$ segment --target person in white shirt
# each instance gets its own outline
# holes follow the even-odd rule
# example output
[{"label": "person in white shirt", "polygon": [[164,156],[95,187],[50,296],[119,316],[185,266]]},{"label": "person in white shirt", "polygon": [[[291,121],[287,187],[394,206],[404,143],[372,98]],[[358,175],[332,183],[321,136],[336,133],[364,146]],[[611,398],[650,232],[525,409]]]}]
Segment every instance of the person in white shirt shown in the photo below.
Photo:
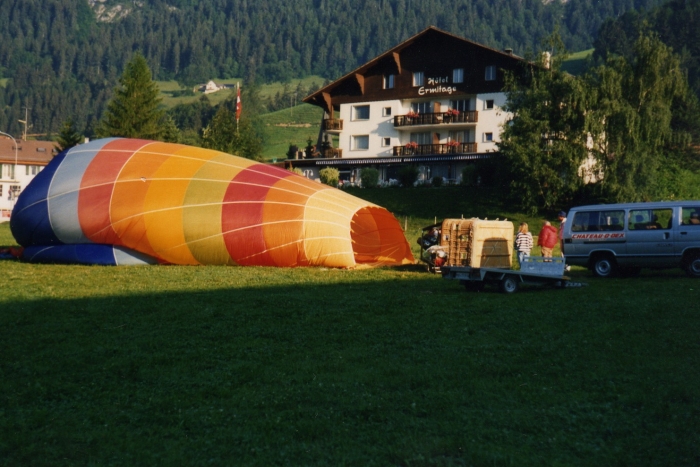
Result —
[{"label": "person in white shirt", "polygon": [[530,256],[530,253],[533,247],[533,239],[532,235],[529,231],[528,223],[522,222],[516,235],[515,240],[515,248],[518,254],[518,262],[522,265],[525,256]]}]

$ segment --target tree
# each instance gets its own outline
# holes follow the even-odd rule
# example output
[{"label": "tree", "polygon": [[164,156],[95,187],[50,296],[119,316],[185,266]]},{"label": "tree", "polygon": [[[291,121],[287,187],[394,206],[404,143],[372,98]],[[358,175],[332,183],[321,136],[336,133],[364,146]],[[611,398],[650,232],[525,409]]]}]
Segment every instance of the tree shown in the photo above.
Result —
[{"label": "tree", "polygon": [[377,169],[370,167],[366,167],[361,170],[360,175],[361,184],[363,188],[376,188],[379,183],[379,173]]},{"label": "tree", "polygon": [[413,187],[417,180],[419,175],[419,170],[416,166],[410,165],[405,165],[399,169],[398,174],[398,179],[401,185],[408,188]]},{"label": "tree", "polygon": [[694,102],[678,57],[652,33],[640,35],[634,46],[634,55],[629,61],[622,57],[616,56],[609,58],[604,66],[596,68],[588,78],[592,92],[591,107],[588,117],[588,131],[591,137],[592,151],[596,158],[598,176],[597,189],[602,200],[613,202],[645,201],[660,198],[660,172],[674,163],[668,158],[671,146],[688,146],[692,136],[680,124],[674,129],[674,113],[679,108],[687,112],[680,102]]},{"label": "tree", "polygon": [[75,127],[73,120],[69,119],[63,123],[63,125],[57,137],[57,149],[61,152],[66,150],[79,144],[84,140],[83,136],[78,133]]},{"label": "tree", "polygon": [[529,63],[521,76],[510,75],[507,80],[507,102],[504,109],[513,114],[513,118],[505,124],[499,145],[500,151],[506,165],[511,187],[520,206],[533,212],[539,208],[554,209],[568,203],[583,184],[579,169],[587,156],[585,128],[586,116],[586,90],[582,81],[559,70],[559,66],[567,54],[556,32],[548,38],[549,53],[542,54],[537,62]]},{"label": "tree", "polygon": [[258,161],[262,160],[262,143],[250,120],[242,117],[237,123],[235,117],[235,111],[231,106],[236,104],[231,100],[227,100],[219,106],[219,108],[209,124],[203,131],[202,142],[203,147],[217,150],[242,157]]},{"label": "tree", "polygon": [[160,139],[164,132],[161,123],[164,112],[160,107],[161,100],[158,96],[159,91],[156,83],[151,80],[151,73],[145,58],[138,51],[127,65],[119,81],[119,85],[114,91],[114,97],[107,105],[107,109],[97,129],[97,134],[101,137],[118,136],[131,138]]}]

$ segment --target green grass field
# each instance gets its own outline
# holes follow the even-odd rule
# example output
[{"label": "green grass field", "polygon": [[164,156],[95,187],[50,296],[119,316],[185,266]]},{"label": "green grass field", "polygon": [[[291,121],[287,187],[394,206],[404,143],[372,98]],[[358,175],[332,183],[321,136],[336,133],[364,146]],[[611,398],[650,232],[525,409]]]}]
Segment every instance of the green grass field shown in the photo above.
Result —
[{"label": "green grass field", "polygon": [[[645,271],[637,278],[600,280],[577,268],[572,278],[589,286],[567,289],[529,287],[509,296],[490,289],[477,293],[426,272],[422,266],[353,270],[314,268],[284,269],[256,267],[104,267],[37,265],[2,260],[0,304],[0,465],[198,465],[609,466],[694,466],[700,464],[700,318],[697,312],[700,282],[685,277],[681,271]],[[413,246],[420,226],[444,217],[501,217],[537,221],[505,211],[488,190],[470,191],[463,188],[358,190],[354,193],[386,206],[408,225],[407,238]],[[13,243],[7,224],[0,224],[0,246]]]},{"label": "green grass field", "polygon": [[268,161],[285,159],[290,144],[296,144],[301,150],[305,147],[309,138],[316,144],[323,114],[323,110],[318,107],[308,104],[302,104],[294,107],[266,114],[262,116],[266,131],[266,137],[264,142],[263,155],[264,159]]},{"label": "green grass field", "polygon": [[[301,148],[305,147],[309,138],[316,143],[323,113],[320,108],[307,104],[301,103],[301,99],[306,96],[297,96],[298,100],[296,106],[278,111],[265,114],[261,116],[266,130],[263,146],[263,157],[265,161],[271,162],[285,159],[290,144],[294,144]],[[199,92],[189,95],[180,95],[192,89],[183,87],[175,81],[157,81],[165,107],[170,108],[180,104],[192,103],[200,98],[203,94]],[[274,96],[278,92],[283,92],[284,83],[271,83],[260,86],[260,98],[267,99]],[[294,90],[300,81],[306,89],[313,84],[319,86],[323,84],[324,79],[317,76],[312,76],[292,81],[287,85]],[[226,89],[207,96],[212,105],[217,105],[235,94],[235,89]],[[239,79],[215,79],[218,84],[235,84]]]},{"label": "green grass field", "polygon": [[[175,81],[155,81],[160,90],[160,95],[166,108],[170,108],[180,104],[184,104],[191,103],[199,99],[204,94],[200,92],[195,92],[194,95],[180,95],[181,93],[192,91],[193,87],[186,87],[181,85]],[[274,96],[278,92],[282,92],[284,88],[284,83],[277,82],[273,83],[265,84],[260,85],[260,98],[267,99]],[[292,91],[301,82],[306,89],[314,83],[320,87],[324,82],[324,78],[317,76],[308,76],[308,77],[292,80],[287,84]],[[230,88],[206,95],[212,104],[216,105],[223,101],[235,93],[235,88]],[[245,84],[242,79],[236,78],[217,79],[213,80],[218,84],[223,84],[234,85],[239,82],[243,88]],[[306,96],[297,96],[299,102]]]},{"label": "green grass field", "polygon": [[585,69],[587,61],[594,51],[594,49],[589,49],[587,50],[581,51],[574,53],[572,53],[566,61],[562,63],[561,69],[573,75],[578,75],[582,73]]}]

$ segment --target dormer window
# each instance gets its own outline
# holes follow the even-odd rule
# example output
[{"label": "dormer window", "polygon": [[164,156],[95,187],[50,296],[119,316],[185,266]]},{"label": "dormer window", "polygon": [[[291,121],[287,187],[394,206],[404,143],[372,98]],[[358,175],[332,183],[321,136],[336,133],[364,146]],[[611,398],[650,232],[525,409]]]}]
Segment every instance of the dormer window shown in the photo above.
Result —
[{"label": "dormer window", "polygon": [[395,75],[391,74],[387,74],[389,75],[384,75],[383,84],[383,88],[386,89],[393,89],[395,85]]},{"label": "dormer window", "polygon": [[420,71],[422,72],[413,72],[413,86],[416,87],[423,86],[424,84],[424,72]]}]

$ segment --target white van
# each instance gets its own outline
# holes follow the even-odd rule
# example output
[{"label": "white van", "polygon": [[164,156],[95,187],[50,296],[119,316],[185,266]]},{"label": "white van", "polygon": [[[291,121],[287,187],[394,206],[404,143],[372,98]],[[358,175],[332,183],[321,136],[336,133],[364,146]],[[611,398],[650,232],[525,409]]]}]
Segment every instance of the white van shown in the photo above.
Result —
[{"label": "white van", "polygon": [[564,254],[567,264],[587,266],[598,277],[608,277],[620,272],[630,274],[638,273],[641,268],[665,268],[682,267],[690,277],[700,277],[700,201],[681,201],[675,202],[633,203],[583,206],[571,209],[564,226],[563,239]]}]

